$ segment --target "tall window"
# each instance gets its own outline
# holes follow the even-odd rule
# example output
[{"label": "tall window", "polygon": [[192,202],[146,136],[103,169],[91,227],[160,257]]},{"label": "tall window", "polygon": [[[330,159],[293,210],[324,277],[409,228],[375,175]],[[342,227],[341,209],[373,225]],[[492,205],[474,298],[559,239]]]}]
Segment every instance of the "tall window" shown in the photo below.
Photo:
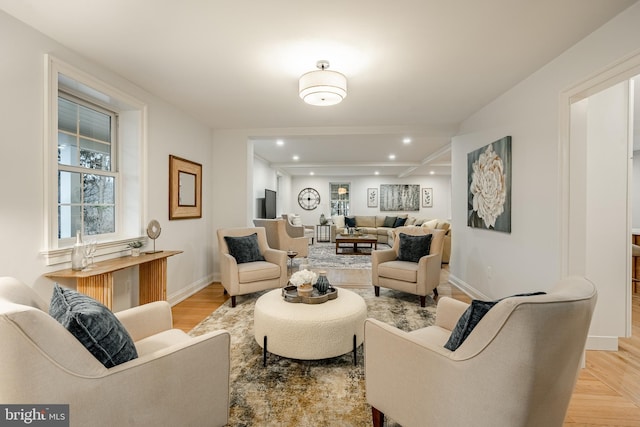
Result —
[{"label": "tall window", "polygon": [[131,240],[139,240],[143,235],[144,229],[146,166],[147,104],[120,89],[110,85],[48,54],[45,57],[46,76],[45,87],[46,98],[44,120],[45,136],[43,145],[46,155],[43,172],[45,195],[43,250],[46,266],[69,262],[76,231],[90,236],[98,241],[97,251],[99,255],[119,254]]},{"label": "tall window", "polygon": [[118,175],[115,166],[117,114],[113,112],[64,92],[60,91],[58,97],[58,136],[57,140],[58,166],[58,240],[73,237],[78,230],[85,235],[102,235],[116,232],[116,192]]},{"label": "tall window", "polygon": [[349,215],[350,199],[350,183],[330,183],[330,191],[331,215]]}]

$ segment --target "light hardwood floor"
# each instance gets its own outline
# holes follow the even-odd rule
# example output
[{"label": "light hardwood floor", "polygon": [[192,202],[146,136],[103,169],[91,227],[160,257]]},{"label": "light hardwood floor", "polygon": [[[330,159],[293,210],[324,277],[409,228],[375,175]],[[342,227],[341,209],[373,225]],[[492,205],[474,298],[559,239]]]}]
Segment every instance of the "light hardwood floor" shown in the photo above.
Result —
[{"label": "light hardwood floor", "polygon": [[[586,357],[586,367],[582,369],[568,410],[564,425],[573,427],[580,426],[640,426],[640,294],[633,294],[633,322],[632,337],[620,339],[619,352],[588,351]],[[190,330],[228,299],[219,283],[213,283],[194,295],[172,307],[174,326],[185,331]],[[328,270],[327,274],[331,283],[346,287],[371,287],[370,270]],[[448,271],[444,268],[439,289],[440,296],[449,296],[469,303],[470,298],[454,286],[448,283]]]}]

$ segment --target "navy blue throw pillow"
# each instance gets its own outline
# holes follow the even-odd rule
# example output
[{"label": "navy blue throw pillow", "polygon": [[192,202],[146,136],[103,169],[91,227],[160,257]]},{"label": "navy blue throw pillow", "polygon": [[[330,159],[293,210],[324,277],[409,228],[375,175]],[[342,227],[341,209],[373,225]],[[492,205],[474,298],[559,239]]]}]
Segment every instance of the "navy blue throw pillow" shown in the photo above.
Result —
[{"label": "navy blue throw pillow", "polygon": [[404,226],[405,222],[406,222],[407,218],[398,218],[400,217],[396,218],[395,222],[393,226],[393,228],[395,228],[399,227]]},{"label": "navy blue throw pillow", "polygon": [[138,357],[136,349],[132,339],[122,324],[107,307],[95,300],[85,295],[70,289],[64,289],[55,284],[49,310],[49,314],[59,322],[81,342],[93,356],[101,362],[106,368],[110,368]]},{"label": "navy blue throw pillow", "polygon": [[398,260],[403,261],[418,262],[421,257],[429,255],[432,238],[432,234],[420,235],[409,235],[405,233],[399,233],[399,243]]},{"label": "navy blue throw pillow", "polygon": [[355,217],[345,217],[345,225],[348,227],[356,227],[356,221]]},{"label": "navy blue throw pillow", "polygon": [[257,237],[257,233],[250,234],[252,235],[238,237],[224,236],[226,242],[231,256],[233,256],[238,264],[259,261],[265,261],[265,259],[261,253],[260,250]]},{"label": "navy blue throw pillow", "polygon": [[[453,330],[447,342],[444,347],[452,351],[454,351],[464,342],[471,332],[491,308],[499,302],[507,297],[492,301],[487,301],[473,300],[465,312],[461,316]],[[533,293],[528,293],[513,295],[515,297],[542,295],[546,294],[546,292],[535,292]]]}]

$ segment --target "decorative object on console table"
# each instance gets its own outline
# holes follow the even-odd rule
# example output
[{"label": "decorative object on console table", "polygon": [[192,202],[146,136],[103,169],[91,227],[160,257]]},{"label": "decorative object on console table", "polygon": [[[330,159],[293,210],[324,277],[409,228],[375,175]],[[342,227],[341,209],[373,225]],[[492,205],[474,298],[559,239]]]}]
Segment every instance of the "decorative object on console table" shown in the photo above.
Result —
[{"label": "decorative object on console table", "polygon": [[467,154],[468,187],[468,227],[479,228],[511,233],[511,176],[512,162],[511,135],[503,138]]},{"label": "decorative object on console table", "polygon": [[158,221],[154,219],[150,221],[147,227],[147,234],[149,238],[153,240],[153,251],[148,251],[147,254],[152,254],[162,252],[162,250],[156,250],[155,241],[159,237],[161,233],[161,229],[160,225]]},{"label": "decorative object on console table", "polygon": [[325,216],[323,212],[320,216],[319,220],[319,224],[322,225],[327,225],[328,221]]},{"label": "decorative object on console table", "polygon": [[378,207],[378,189],[376,188],[368,188],[367,191],[367,207]]},{"label": "decorative object on console table", "polygon": [[202,218],[202,165],[170,154],[169,159],[169,220],[179,219]]},{"label": "decorative object on console table", "polygon": [[433,206],[433,189],[431,188],[422,188],[422,207],[428,208],[432,208]]},{"label": "decorative object on console table", "polygon": [[144,244],[140,241],[135,241],[128,243],[128,245],[127,246],[131,248],[131,256],[135,257],[140,256],[140,249],[143,245]]}]

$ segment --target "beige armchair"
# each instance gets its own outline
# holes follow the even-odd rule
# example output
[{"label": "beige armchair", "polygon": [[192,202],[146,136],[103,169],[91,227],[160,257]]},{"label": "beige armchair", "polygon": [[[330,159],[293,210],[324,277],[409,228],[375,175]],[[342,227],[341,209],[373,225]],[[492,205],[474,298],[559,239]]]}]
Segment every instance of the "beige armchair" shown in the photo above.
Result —
[{"label": "beige armchair", "polygon": [[[394,230],[395,237],[392,249],[374,250],[372,254],[372,282],[374,286],[375,295],[379,296],[381,287],[393,289],[419,296],[421,308],[426,306],[426,296],[433,294],[437,297],[437,287],[440,281],[441,261],[445,231],[437,229],[430,229],[423,227],[399,227]],[[398,259],[400,243],[399,235],[401,232],[410,235],[420,235],[433,234],[429,255],[421,257],[418,262],[402,261]]]},{"label": "beige armchair", "polygon": [[[285,251],[270,248],[267,242],[265,228],[256,227],[254,228],[230,228],[217,230],[220,259],[221,280],[225,291],[231,295],[232,307],[236,307],[236,296],[257,292],[263,290],[283,287],[287,282],[287,256]],[[234,257],[230,254],[228,245],[224,237],[228,236],[237,237],[246,236],[257,233],[260,254],[264,257],[265,261],[238,263]]]},{"label": "beige armchair", "polygon": [[423,426],[562,426],[577,377],[596,300],[595,286],[586,279],[573,277],[562,280],[546,295],[508,298],[499,302],[484,316],[462,344],[454,351],[447,350],[444,346],[462,313],[467,309],[467,304],[445,297],[440,300],[437,307],[435,325],[407,333],[379,321],[368,319],[365,323],[365,366],[366,398],[372,409],[374,426],[381,426],[386,415],[404,427]]},{"label": "beige armchair", "polygon": [[312,245],[314,244],[315,232],[315,227],[312,225],[308,225],[294,224],[293,220],[291,216],[287,214],[282,214],[281,217],[285,220],[285,224],[288,235],[292,237],[304,237],[308,239]]},{"label": "beige armchair", "polygon": [[283,219],[254,219],[253,222],[256,227],[263,227],[266,233],[268,245],[272,248],[287,251],[292,250],[297,252],[296,258],[304,258],[308,257],[309,249],[309,240],[305,237],[293,237],[289,235],[286,229],[286,221]]},{"label": "beige armchair", "polygon": [[194,337],[172,327],[171,308],[166,301],[152,303],[115,313],[133,339],[138,354],[137,358],[107,369],[66,329],[48,314],[48,304],[33,289],[14,278],[0,277],[0,339],[3,348],[0,352],[0,401],[4,404],[69,404],[70,426],[123,426],[142,425],[165,426],[192,425],[222,426],[228,422],[229,403],[230,334],[222,330]]}]

